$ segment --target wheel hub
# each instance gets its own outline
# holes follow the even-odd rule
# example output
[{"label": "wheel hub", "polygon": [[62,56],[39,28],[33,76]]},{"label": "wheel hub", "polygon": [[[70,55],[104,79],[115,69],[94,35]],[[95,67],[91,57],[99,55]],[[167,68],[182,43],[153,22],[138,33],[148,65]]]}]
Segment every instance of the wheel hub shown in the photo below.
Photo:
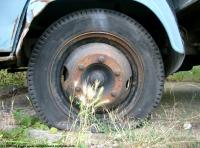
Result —
[{"label": "wheel hub", "polygon": [[98,80],[99,84],[99,87],[102,87],[103,86],[105,81],[105,77],[106,77],[104,72],[102,71],[96,70],[92,72],[89,77],[89,83],[90,85],[94,85],[96,81],[97,82]]},{"label": "wheel hub", "polygon": [[[64,89],[69,93],[73,91],[75,86],[75,96],[80,96],[83,92],[83,84],[92,85],[97,81],[99,82],[99,87],[103,87],[104,89],[103,95],[102,99],[107,101],[106,107],[113,107],[125,100],[128,95],[130,90],[127,86],[127,82],[129,81],[132,76],[132,72],[131,67],[127,59],[123,53],[118,49],[110,45],[103,43],[88,43],[90,44],[83,45],[77,48],[69,55],[64,64],[64,66],[67,70],[67,74],[68,76],[63,84]],[[75,81],[77,83],[74,87]]]}]

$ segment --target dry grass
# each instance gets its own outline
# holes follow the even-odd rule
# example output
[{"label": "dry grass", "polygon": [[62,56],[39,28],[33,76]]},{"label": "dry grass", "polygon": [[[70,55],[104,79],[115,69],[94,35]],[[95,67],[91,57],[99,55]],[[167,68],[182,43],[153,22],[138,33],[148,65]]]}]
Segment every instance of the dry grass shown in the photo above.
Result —
[{"label": "dry grass", "polygon": [[[166,89],[161,104],[154,112],[152,116],[151,120],[142,122],[142,127],[136,128],[137,123],[128,119],[121,119],[113,112],[108,112],[109,117],[107,121],[103,121],[98,119],[95,115],[95,110],[99,105],[105,103],[100,101],[103,89],[98,89],[98,92],[95,86],[85,86],[85,93],[79,98],[82,103],[80,104],[81,110],[79,117],[81,121],[80,129],[76,132],[64,132],[63,137],[57,144],[73,145],[79,147],[149,147],[178,147],[182,148],[187,147],[200,147],[200,101],[200,89],[199,85],[193,85],[193,83],[191,87],[195,87],[197,91],[189,93],[192,90],[188,90],[188,92],[178,90],[179,86],[175,85],[168,87],[171,89]],[[10,124],[14,124],[10,117],[13,114],[4,114],[0,111],[0,120],[4,122]],[[26,140],[24,144],[26,144],[29,142],[33,143],[33,139],[29,139],[30,141],[27,140],[28,137],[25,137]],[[25,129],[18,129],[17,135],[20,136],[20,132],[26,130],[28,127]],[[187,129],[183,126],[189,124],[193,127]],[[10,80],[4,84],[14,84],[11,82],[16,80]],[[13,137],[8,138],[5,140],[15,141],[16,139],[12,139]],[[25,141],[21,138],[16,140],[23,143]],[[2,134],[0,131],[0,140],[4,140]],[[70,101],[74,101],[73,96]],[[5,77],[5,73],[1,78]],[[1,104],[1,108],[3,108],[3,104]],[[40,122],[39,126],[43,126]],[[22,114],[22,119],[25,118]],[[22,82],[17,84],[22,84]],[[33,127],[39,128],[37,126]],[[17,79],[20,80],[21,78]]]},{"label": "dry grass", "polygon": [[[197,100],[199,96],[192,96],[191,95],[192,99],[176,98],[176,91],[175,93],[173,87],[166,91],[167,95],[163,97],[162,103],[158,109],[153,113],[151,121],[142,121],[142,127],[136,128],[137,122],[127,119],[120,119],[115,112],[107,112],[109,116],[106,122],[97,119],[94,113],[95,108],[92,108],[95,106],[90,106],[90,102],[81,99],[86,106],[85,102],[89,103],[90,109],[82,108],[80,112],[85,112],[84,116],[79,116],[84,118],[83,122],[78,133],[73,135],[77,141],[76,146],[85,146],[98,145],[106,147],[113,146],[140,147],[198,147],[200,146],[200,137],[198,137],[198,133],[200,133],[200,128],[196,129],[196,124],[200,122],[200,113],[198,107],[200,104],[200,100]],[[97,134],[92,134],[87,130],[92,127],[96,127]],[[68,133],[67,132],[65,137],[62,142],[67,143],[70,141]],[[105,134],[100,134],[100,137],[98,132],[102,132]],[[99,139],[95,141],[96,135]],[[186,128],[189,124],[192,127]],[[101,100],[99,97],[97,100]],[[89,100],[94,100],[93,98]],[[197,105],[196,107],[194,103]],[[87,97],[84,98],[87,99]],[[87,116],[87,118],[84,117]]]}]

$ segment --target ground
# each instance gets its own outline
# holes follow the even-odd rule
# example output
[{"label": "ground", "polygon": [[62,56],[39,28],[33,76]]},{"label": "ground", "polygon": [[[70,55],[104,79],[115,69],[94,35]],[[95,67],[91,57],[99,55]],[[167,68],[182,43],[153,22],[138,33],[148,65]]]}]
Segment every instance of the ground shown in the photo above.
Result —
[{"label": "ground", "polygon": [[[179,82],[185,80],[183,77],[180,81],[180,74],[167,78],[171,81],[165,84],[165,91],[160,104],[154,111],[150,119],[142,122],[142,125],[138,127],[132,126],[132,120],[129,125],[131,127],[115,127],[111,129],[110,127],[104,125],[102,132],[86,131],[72,131],[74,132],[58,131],[57,129],[48,127],[42,123],[37,118],[29,100],[24,83],[19,83],[13,87],[8,85],[0,89],[0,141],[0,145],[4,146],[13,145],[32,145],[36,144],[49,145],[56,144],[61,145],[85,147],[159,147],[200,147],[200,93],[200,83],[198,83],[199,79],[195,77],[195,82],[187,82]],[[23,79],[25,75],[19,76],[14,80]],[[10,80],[7,80],[5,84],[10,84]],[[3,83],[1,86],[5,86]],[[183,73],[184,77],[186,77]]]}]

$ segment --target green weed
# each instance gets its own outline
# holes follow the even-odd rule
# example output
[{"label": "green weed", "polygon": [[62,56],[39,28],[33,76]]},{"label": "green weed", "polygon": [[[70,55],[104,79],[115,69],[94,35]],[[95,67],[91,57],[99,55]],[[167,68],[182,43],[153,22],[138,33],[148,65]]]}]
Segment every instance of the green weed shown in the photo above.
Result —
[{"label": "green weed", "polygon": [[181,81],[185,81],[196,82],[200,82],[200,66],[194,66],[192,70],[190,71],[186,71],[178,72],[174,74],[169,76],[167,79],[167,80],[172,81],[180,82]]},{"label": "green weed", "polygon": [[25,84],[26,78],[26,73],[24,72],[12,73],[8,73],[7,70],[0,70],[0,81],[1,79],[0,84],[0,88],[3,88],[9,86],[23,86]]}]

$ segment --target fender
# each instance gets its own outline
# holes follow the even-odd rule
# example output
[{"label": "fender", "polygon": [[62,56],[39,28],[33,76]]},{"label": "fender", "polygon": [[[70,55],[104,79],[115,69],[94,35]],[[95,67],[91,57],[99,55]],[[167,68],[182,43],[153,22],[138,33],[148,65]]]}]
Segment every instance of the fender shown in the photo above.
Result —
[{"label": "fender", "polygon": [[185,52],[183,43],[179,30],[178,25],[176,19],[176,18],[173,13],[169,5],[166,0],[133,0],[136,1],[142,4],[151,10],[158,18],[164,27],[170,41],[172,48],[177,52],[181,54],[184,54]]},{"label": "fender", "polygon": [[[16,48],[18,52],[20,48],[24,38],[27,33],[31,23],[36,16],[49,4],[52,0],[12,0],[6,1],[8,0],[2,0],[0,6],[1,13],[0,16],[0,52],[3,53],[11,53],[11,54],[7,59],[8,61],[10,56],[11,60],[13,58],[12,54],[13,55],[16,50]],[[0,58],[0,62],[4,60],[4,58]],[[26,23],[25,24],[25,25],[22,24]]]},{"label": "fender", "polygon": [[51,2],[55,0],[30,0],[30,1],[27,7],[26,21],[25,25],[26,24],[24,28],[20,38],[19,37],[19,42],[17,46],[16,53],[17,56],[21,48],[22,42],[23,44],[23,39],[24,39],[29,30],[29,28],[31,24],[31,23],[36,16]]},{"label": "fender", "polygon": [[[185,53],[184,48],[183,42],[179,31],[178,25],[176,21],[176,18],[173,13],[169,5],[166,0],[151,0],[153,1],[145,0],[132,0],[139,3],[143,5],[149,9],[155,14],[162,24],[168,36],[171,46],[173,50],[174,51],[183,55]],[[16,47],[14,47],[14,41],[11,43],[13,48],[9,48],[12,46],[9,43],[9,47],[4,47],[4,49],[0,46],[1,51],[0,52],[10,52],[15,53],[17,56],[19,52],[24,39],[28,31],[31,24],[34,19],[50,2],[55,1],[53,0],[26,0],[27,4],[24,6],[26,11],[23,13],[27,15],[24,16],[25,23],[25,26],[22,28],[23,23],[18,23],[18,30],[20,29],[22,33],[21,34],[17,33],[17,31],[14,32],[16,43]],[[4,41],[0,39],[0,44]],[[9,42],[11,37],[7,39]],[[13,2],[14,4],[18,3],[18,1],[17,2]],[[15,28],[14,26],[13,28],[12,32]],[[22,1],[25,3],[25,0]],[[23,16],[23,15],[24,14],[20,15]]]}]

